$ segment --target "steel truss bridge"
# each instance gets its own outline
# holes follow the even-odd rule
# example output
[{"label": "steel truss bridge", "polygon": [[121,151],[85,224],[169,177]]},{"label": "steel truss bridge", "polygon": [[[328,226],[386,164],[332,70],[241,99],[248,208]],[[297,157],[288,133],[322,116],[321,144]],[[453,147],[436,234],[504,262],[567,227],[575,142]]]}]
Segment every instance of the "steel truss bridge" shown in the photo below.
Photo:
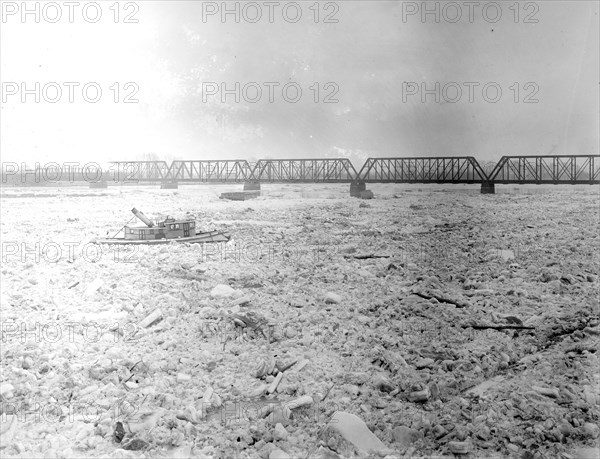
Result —
[{"label": "steel truss bridge", "polygon": [[536,184],[600,184],[600,155],[554,155],[550,156],[504,156],[494,165],[486,164],[484,169],[473,156],[455,157],[399,157],[369,158],[358,172],[348,158],[298,159],[261,159],[254,163],[243,160],[176,160],[169,166],[163,161],[133,161],[113,162],[111,168],[118,173],[119,181],[134,181],[221,182],[226,183],[245,182],[278,183],[298,182],[305,183],[350,183],[355,182],[378,183],[467,183]]},{"label": "steel truss bridge", "polygon": [[543,156],[503,156],[496,164],[485,162],[482,167],[473,156],[449,157],[398,157],[368,158],[358,172],[348,158],[278,159],[261,159],[254,163],[243,160],[177,160],[168,165],[166,161],[113,161],[107,171],[71,167],[67,170],[61,170],[59,165],[33,170],[18,172],[2,165],[2,184],[18,184],[19,179],[27,178],[29,182],[51,181],[62,175],[62,181],[107,182],[130,184],[149,182],[170,183],[237,183],[252,184],[259,187],[261,183],[348,183],[363,190],[366,183],[425,183],[482,184],[482,192],[494,193],[494,184],[600,184],[600,155],[547,155]]},{"label": "steel truss bridge", "polygon": [[170,181],[176,182],[215,183],[256,182],[273,183],[301,182],[306,183],[348,183],[357,180],[358,175],[352,163],[347,158],[340,158],[328,159],[262,159],[253,164],[245,160],[181,160],[173,161],[170,167],[161,161],[134,161],[112,162],[110,168],[119,178],[119,182]]}]

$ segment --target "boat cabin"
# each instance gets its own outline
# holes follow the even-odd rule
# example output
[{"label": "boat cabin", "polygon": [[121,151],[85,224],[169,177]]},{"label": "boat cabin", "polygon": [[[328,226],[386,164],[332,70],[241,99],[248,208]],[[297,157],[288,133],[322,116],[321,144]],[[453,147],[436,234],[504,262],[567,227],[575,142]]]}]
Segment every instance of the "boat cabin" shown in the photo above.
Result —
[{"label": "boat cabin", "polygon": [[134,240],[171,239],[176,239],[184,237],[196,236],[195,224],[195,220],[177,220],[169,217],[162,221],[157,221],[155,226],[124,226],[125,235],[125,239]]}]

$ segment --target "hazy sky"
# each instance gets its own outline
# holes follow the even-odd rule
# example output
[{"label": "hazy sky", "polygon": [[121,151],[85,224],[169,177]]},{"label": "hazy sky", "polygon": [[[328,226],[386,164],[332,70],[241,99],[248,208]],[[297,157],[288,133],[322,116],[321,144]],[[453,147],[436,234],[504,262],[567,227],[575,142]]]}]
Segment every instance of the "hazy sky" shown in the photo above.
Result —
[{"label": "hazy sky", "polygon": [[[221,2],[161,1],[121,2],[117,12],[113,1],[99,2],[101,18],[91,2],[81,2],[71,13],[65,2],[28,2],[32,11],[39,5],[39,18],[34,12],[22,17],[21,2],[3,2],[0,26],[0,75],[2,87],[0,147],[3,161],[79,162],[133,159],[151,153],[166,159],[256,158],[261,157],[316,157],[346,152],[374,156],[472,155],[484,160],[511,154],[598,154],[599,48],[598,1],[562,1],[516,2],[478,2],[469,15],[469,2],[426,2],[431,13],[422,18],[421,2],[370,1],[275,3],[270,22],[268,2],[228,2],[228,9],[240,12],[221,17]],[[222,102],[221,85],[233,91]],[[22,101],[22,89],[32,90]],[[432,90],[423,100],[422,89]]]}]

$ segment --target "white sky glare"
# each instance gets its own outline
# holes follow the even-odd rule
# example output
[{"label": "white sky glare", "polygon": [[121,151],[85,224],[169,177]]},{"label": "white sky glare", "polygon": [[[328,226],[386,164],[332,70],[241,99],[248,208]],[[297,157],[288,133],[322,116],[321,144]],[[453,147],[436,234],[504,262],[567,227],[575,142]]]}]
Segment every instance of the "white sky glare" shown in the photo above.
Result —
[{"label": "white sky glare", "polygon": [[[202,18],[208,7],[222,2],[180,2],[176,1],[98,2],[103,16],[95,23],[84,20],[82,9],[92,2],[79,2],[70,24],[68,2],[0,2],[0,79],[3,85],[0,117],[0,150],[2,161],[49,162],[98,162],[139,158],[150,152],[164,159],[186,158],[323,156],[334,147],[372,152],[373,156],[470,155],[485,160],[511,154],[598,154],[599,64],[598,1],[519,2],[519,20],[515,21],[514,2],[500,2],[503,16],[498,22],[489,22],[476,13],[472,24],[464,18],[454,24],[442,16],[437,24],[432,15],[423,22],[418,14],[405,16],[418,2],[337,2],[336,24],[322,23],[328,11],[321,9],[318,24],[310,16],[314,2],[302,2],[303,20],[296,23],[285,22],[276,12],[273,25],[264,17],[256,23],[228,18],[224,24],[218,14]],[[339,87],[336,104],[305,102],[294,104],[279,100],[272,103],[222,102],[216,98],[208,104],[200,98],[202,85],[206,81],[229,84],[300,81],[304,98],[312,98],[311,82],[320,82],[320,97],[327,93],[323,85],[331,81]],[[456,85],[464,91],[457,103],[407,94],[407,82],[430,87],[452,83],[446,96],[453,97]],[[504,90],[496,104],[482,99],[481,87],[492,81]],[[87,95],[94,98],[98,86],[103,91],[96,104],[85,100],[81,88],[91,82]],[[469,102],[466,82],[477,83],[474,102]],[[23,96],[22,85],[31,90],[40,84],[39,103],[34,92]],[[23,4],[31,11],[40,10],[39,23],[34,12],[21,17]],[[433,10],[438,3],[441,9],[452,2],[425,2]],[[69,83],[74,83],[73,102],[69,101]],[[57,97],[56,86],[63,90],[57,103],[48,101]],[[88,7],[86,14],[93,19],[97,9]],[[523,23],[529,13],[537,23]],[[528,95],[538,103],[523,103]],[[57,9],[63,16],[53,24]]]},{"label": "white sky glare", "polygon": [[[3,84],[2,123],[2,160],[26,158],[27,161],[104,161],[142,152],[170,150],[174,142],[168,136],[172,129],[163,109],[172,95],[174,79],[161,68],[159,60],[154,58],[149,44],[155,35],[158,24],[148,15],[143,15],[143,4],[136,16],[138,23],[115,23],[112,17],[93,23],[85,22],[75,14],[74,22],[49,23],[42,20],[36,24],[33,16],[25,23],[8,18],[6,23],[1,23],[1,76]],[[22,82],[29,89],[34,89],[37,82],[40,86],[40,101],[36,104],[34,92],[23,96],[21,89]],[[96,86],[103,92],[96,103],[84,100],[83,86],[89,83],[93,83],[86,94],[92,100],[97,97]],[[5,94],[9,82],[18,85],[17,94]],[[107,7],[115,2],[101,2],[103,14],[114,13]],[[61,87],[62,94],[59,98],[55,87]],[[47,92],[42,91],[47,83],[57,83],[47,87]],[[47,102],[55,98],[59,100],[55,103]],[[73,102],[69,101],[71,87]],[[9,89],[14,92],[12,84]]]}]

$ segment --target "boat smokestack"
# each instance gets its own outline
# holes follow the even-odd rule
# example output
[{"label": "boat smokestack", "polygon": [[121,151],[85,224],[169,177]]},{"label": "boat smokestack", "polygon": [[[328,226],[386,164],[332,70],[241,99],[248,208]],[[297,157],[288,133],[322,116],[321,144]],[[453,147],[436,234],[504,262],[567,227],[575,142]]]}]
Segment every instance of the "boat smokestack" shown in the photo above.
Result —
[{"label": "boat smokestack", "polygon": [[149,227],[153,227],[155,226],[153,222],[146,217],[141,211],[139,211],[135,208],[131,210],[133,214],[145,224]]}]

